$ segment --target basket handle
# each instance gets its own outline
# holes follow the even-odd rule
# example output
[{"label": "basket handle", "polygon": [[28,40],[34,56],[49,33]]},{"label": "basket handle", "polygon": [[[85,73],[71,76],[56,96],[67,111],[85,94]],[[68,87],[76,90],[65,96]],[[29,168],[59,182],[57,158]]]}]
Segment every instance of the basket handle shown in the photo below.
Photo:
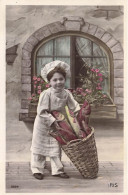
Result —
[{"label": "basket handle", "polygon": [[72,140],[67,143],[67,146],[73,143],[75,143],[81,141],[81,139],[74,139],[76,140]]}]

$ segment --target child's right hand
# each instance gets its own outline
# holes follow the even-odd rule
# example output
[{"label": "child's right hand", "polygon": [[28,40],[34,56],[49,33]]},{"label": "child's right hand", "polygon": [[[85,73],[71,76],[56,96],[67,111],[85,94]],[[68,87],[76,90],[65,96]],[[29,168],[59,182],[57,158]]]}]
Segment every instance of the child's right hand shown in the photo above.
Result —
[{"label": "child's right hand", "polygon": [[54,121],[51,126],[52,128],[56,129],[60,128],[57,121]]}]

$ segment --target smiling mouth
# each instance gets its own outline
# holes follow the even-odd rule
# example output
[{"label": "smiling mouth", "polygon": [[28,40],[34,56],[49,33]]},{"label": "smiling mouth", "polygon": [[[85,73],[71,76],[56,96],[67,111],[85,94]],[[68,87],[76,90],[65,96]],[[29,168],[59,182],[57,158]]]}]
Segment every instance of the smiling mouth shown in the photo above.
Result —
[{"label": "smiling mouth", "polygon": [[56,87],[62,87],[64,85],[59,85]]}]

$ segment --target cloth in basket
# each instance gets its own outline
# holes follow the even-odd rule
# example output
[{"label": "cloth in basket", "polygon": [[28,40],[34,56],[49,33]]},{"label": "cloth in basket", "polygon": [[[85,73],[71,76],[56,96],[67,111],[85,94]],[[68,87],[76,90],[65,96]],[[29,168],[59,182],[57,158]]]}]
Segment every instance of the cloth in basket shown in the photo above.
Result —
[{"label": "cloth in basket", "polygon": [[70,141],[76,139],[77,139],[77,137],[73,130],[72,129],[70,125],[65,117],[61,112],[57,111],[52,111],[51,115],[52,114],[56,119],[58,124],[58,128],[57,126],[55,130],[54,128],[53,131],[50,131],[49,134],[57,140],[61,145],[65,145],[66,144]]}]

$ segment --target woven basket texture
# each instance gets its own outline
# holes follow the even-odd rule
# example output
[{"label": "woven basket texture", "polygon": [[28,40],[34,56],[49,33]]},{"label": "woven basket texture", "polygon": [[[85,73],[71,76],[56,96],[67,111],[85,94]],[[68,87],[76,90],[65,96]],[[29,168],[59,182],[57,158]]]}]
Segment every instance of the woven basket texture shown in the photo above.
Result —
[{"label": "woven basket texture", "polygon": [[92,126],[92,132],[85,138],[81,140],[79,139],[70,141],[67,145],[63,145],[61,146],[65,153],[73,163],[84,178],[96,178],[97,176],[99,167],[98,162],[98,157],[96,145],[94,134],[94,129]]}]

